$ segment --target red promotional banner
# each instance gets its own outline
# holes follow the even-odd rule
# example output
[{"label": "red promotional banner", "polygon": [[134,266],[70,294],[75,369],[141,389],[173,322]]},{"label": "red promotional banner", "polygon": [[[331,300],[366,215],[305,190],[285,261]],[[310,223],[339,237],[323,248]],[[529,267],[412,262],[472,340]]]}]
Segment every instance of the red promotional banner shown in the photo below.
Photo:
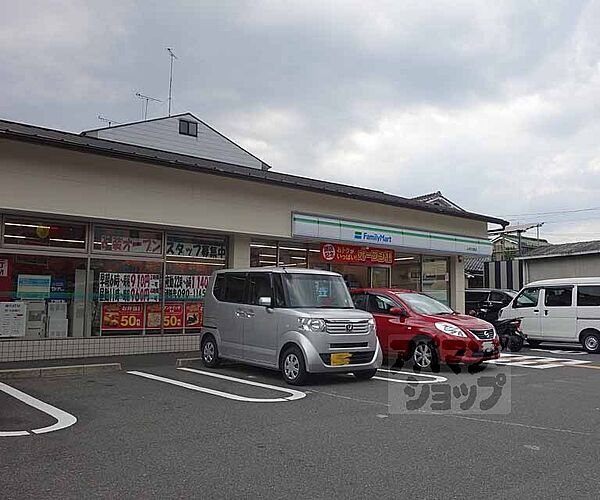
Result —
[{"label": "red promotional banner", "polygon": [[[165,330],[172,329],[180,329],[183,325],[183,303],[166,303],[164,307],[164,313],[162,317],[162,323]],[[161,328],[161,304],[147,304],[146,315],[146,330],[157,330]]]},{"label": "red promotional banner", "polygon": [[185,324],[186,328],[200,328],[202,323],[203,307],[203,302],[190,302],[185,304]]},{"label": "red promotional banner", "polygon": [[143,329],[143,324],[144,308],[143,304],[126,304],[104,303],[102,306],[102,315],[101,330],[126,330]]},{"label": "red promotional banner", "polygon": [[322,243],[320,249],[321,255],[321,259],[327,262],[334,263],[357,264],[385,264],[389,265],[393,264],[395,254],[394,250],[339,244],[333,243]]}]

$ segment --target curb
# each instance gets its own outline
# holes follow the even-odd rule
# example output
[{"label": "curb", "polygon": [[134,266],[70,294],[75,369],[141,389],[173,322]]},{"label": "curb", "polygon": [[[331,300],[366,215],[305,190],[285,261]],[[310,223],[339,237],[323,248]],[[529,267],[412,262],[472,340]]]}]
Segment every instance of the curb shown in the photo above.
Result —
[{"label": "curb", "polygon": [[176,360],[176,366],[179,367],[187,366],[197,361],[201,361],[202,358],[198,357],[194,357],[196,358],[180,358]]},{"label": "curb", "polygon": [[45,367],[33,368],[14,369],[0,370],[0,379],[14,379],[67,376],[78,375],[86,375],[90,374],[117,371],[121,371],[121,363],[106,363],[104,364],[95,364]]}]

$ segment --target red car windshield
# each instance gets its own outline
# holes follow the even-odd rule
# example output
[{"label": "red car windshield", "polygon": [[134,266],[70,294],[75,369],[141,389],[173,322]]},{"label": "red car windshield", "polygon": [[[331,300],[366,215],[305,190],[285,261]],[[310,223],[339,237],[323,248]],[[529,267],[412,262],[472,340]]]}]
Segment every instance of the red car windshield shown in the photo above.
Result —
[{"label": "red car windshield", "polygon": [[436,315],[455,314],[452,309],[438,301],[428,296],[415,293],[396,293],[396,295],[414,311],[419,314],[432,315]]}]

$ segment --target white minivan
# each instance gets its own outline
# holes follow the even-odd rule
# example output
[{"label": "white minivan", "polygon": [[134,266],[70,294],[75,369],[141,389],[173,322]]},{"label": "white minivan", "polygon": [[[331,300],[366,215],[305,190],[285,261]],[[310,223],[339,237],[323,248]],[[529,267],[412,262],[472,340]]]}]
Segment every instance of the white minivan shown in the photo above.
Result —
[{"label": "white minivan", "polygon": [[543,342],[580,342],[588,353],[600,353],[600,277],[595,278],[569,278],[538,281],[527,284],[510,303],[500,311],[499,319],[522,318],[521,326],[528,339],[529,345],[536,346]]}]

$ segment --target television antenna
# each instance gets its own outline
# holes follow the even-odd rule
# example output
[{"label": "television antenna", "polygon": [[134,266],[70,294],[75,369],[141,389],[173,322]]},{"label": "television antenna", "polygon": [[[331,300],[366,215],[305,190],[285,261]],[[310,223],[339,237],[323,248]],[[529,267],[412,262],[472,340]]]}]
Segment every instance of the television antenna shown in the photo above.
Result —
[{"label": "television antenna", "polygon": [[169,82],[168,105],[168,116],[171,116],[172,94],[173,71],[173,64],[174,60],[179,58],[175,55],[175,54],[171,48],[167,47],[166,51],[167,50],[169,54],[170,60],[170,75]]},{"label": "television antenna", "polygon": [[162,102],[160,99],[154,98],[150,96],[145,95],[139,92],[135,92],[135,96],[146,102],[142,102],[142,109],[143,119],[147,121],[148,107],[150,101],[155,102]]},{"label": "television antenna", "polygon": [[98,115],[97,117],[99,121],[103,122],[104,123],[108,123],[108,127],[110,127],[114,124],[120,124],[120,122]]}]

